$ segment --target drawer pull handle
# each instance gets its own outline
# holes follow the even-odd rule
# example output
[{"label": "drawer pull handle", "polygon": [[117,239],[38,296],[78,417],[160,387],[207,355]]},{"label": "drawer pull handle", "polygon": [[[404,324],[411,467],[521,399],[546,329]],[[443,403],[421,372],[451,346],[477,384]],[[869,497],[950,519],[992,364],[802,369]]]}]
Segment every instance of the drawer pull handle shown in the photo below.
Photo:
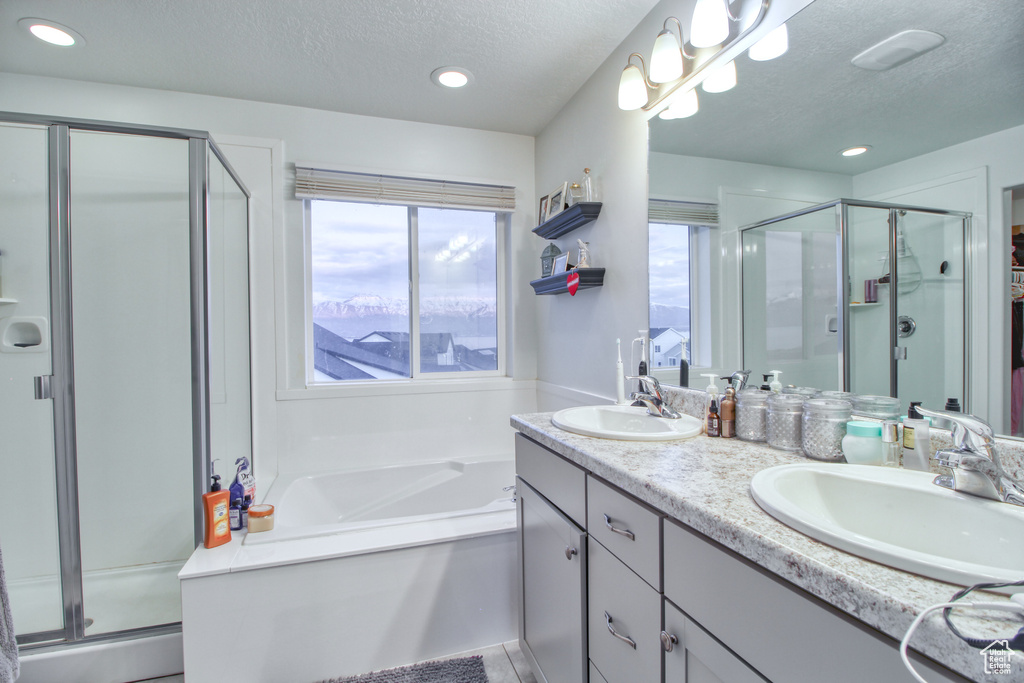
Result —
[{"label": "drawer pull handle", "polygon": [[577,548],[567,545],[564,552],[567,560],[572,560],[573,556],[578,554]]},{"label": "drawer pull handle", "polygon": [[616,638],[630,645],[635,651],[636,647],[636,642],[627,636],[622,635],[616,632],[612,626],[612,618],[606,610],[604,614],[608,631]]},{"label": "drawer pull handle", "polygon": [[626,537],[635,541],[635,535],[627,529],[620,529],[613,526],[611,519],[607,514],[603,514],[607,529],[615,533]]},{"label": "drawer pull handle", "polygon": [[666,652],[672,652],[676,644],[678,644],[678,637],[665,631],[661,631],[660,637],[663,649]]}]

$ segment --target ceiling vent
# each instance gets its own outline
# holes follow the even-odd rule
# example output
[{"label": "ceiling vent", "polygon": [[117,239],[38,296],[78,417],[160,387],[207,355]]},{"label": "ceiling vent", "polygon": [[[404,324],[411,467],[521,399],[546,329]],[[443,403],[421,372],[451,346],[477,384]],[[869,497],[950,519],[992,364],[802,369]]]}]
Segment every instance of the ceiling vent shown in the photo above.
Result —
[{"label": "ceiling vent", "polygon": [[909,61],[941,45],[946,40],[942,35],[929,31],[912,29],[904,31],[890,37],[871,47],[854,57],[851,61],[853,65],[865,69],[877,71],[887,70]]}]

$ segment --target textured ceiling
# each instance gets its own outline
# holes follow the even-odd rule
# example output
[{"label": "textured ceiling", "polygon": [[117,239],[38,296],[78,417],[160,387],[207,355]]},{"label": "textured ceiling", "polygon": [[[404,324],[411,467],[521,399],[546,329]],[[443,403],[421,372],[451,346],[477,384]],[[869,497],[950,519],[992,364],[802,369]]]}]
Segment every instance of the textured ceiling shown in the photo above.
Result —
[{"label": "textured ceiling", "polygon": [[[920,0],[912,3],[889,0],[816,0],[790,21],[790,51],[775,61],[757,63],[744,56],[736,60],[739,85],[725,94],[707,95],[698,89],[701,111],[692,118],[667,121],[655,119],[651,127],[651,149],[655,151],[853,175],[1024,123],[1024,0]],[[898,32],[913,28],[935,31],[947,39],[941,46],[901,66],[880,73],[852,67],[850,60],[865,49]],[[858,158],[841,158],[837,151],[861,143],[874,148]]]},{"label": "textured ceiling", "polygon": [[[546,125],[655,4],[657,0],[504,0],[500,2],[461,0],[1,0],[0,5],[0,71],[216,95],[382,117],[534,135]],[[42,17],[71,27],[86,38],[86,45],[65,50],[41,44],[16,25],[22,17]],[[439,88],[428,79],[433,68],[452,65],[466,67],[476,76],[474,85],[455,91]]]}]

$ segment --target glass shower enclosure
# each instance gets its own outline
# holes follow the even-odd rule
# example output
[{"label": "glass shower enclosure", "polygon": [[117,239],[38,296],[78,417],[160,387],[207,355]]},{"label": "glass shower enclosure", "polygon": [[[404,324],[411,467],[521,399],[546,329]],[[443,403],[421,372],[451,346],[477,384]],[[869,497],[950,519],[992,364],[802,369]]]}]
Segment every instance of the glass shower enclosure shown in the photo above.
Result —
[{"label": "glass shower enclosure", "polygon": [[743,366],[759,372],[782,371],[782,383],[900,398],[904,412],[911,401],[922,401],[925,406],[941,409],[948,398],[957,398],[966,412],[970,409],[967,322],[969,318],[969,274],[970,214],[935,209],[843,199],[759,222],[741,229],[742,271]]},{"label": "glass shower enclosure", "polygon": [[180,630],[180,593],[177,573],[201,539],[200,495],[207,489],[211,458],[251,457],[249,374],[248,193],[207,133],[0,113],[0,258],[4,259],[0,288],[0,434],[0,537],[17,639],[23,652],[32,647],[124,638]]}]

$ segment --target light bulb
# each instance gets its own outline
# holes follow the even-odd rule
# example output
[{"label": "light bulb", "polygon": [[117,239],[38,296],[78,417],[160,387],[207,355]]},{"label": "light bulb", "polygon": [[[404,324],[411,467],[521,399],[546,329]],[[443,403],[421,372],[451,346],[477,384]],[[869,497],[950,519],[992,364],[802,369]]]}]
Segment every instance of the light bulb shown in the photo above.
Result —
[{"label": "light bulb", "polygon": [[726,64],[715,69],[702,83],[702,88],[709,93],[719,93],[727,91],[734,87],[737,82],[736,68],[733,60]]},{"label": "light bulb", "polygon": [[695,90],[691,88],[681,94],[673,96],[669,105],[658,117],[668,120],[690,117],[698,112],[699,106],[697,94]]},{"label": "light bulb", "polygon": [[788,49],[788,30],[786,24],[783,24],[770,32],[751,47],[748,51],[748,55],[752,60],[759,61],[767,61],[778,57],[785,53]]},{"label": "light bulb", "polygon": [[701,48],[713,47],[722,44],[729,36],[729,19],[724,0],[697,0],[691,20],[690,42],[694,47]]},{"label": "light bulb", "polygon": [[674,33],[667,29],[663,29],[657,37],[652,52],[650,71],[650,78],[653,83],[664,83],[676,80],[683,75],[683,59],[680,44]]},{"label": "light bulb", "polygon": [[623,70],[620,80],[618,95],[618,108],[629,111],[637,109],[645,105],[648,100],[647,88],[644,75],[638,66],[629,63]]}]

